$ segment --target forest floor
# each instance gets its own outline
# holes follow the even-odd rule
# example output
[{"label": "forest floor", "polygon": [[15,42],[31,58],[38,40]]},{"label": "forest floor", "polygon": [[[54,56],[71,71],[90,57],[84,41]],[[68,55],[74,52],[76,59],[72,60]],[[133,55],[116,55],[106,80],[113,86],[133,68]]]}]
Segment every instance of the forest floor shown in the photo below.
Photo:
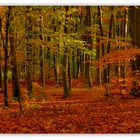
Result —
[{"label": "forest floor", "polygon": [[[99,134],[108,133],[112,134],[117,133],[140,133],[140,98],[134,98],[129,95],[123,98],[119,95],[111,97],[105,97],[104,95],[105,89],[101,86],[96,86],[91,89],[79,88],[73,88],[72,90],[71,97],[66,99],[62,99],[63,92],[62,88],[58,88],[50,86],[46,91],[39,96],[35,95],[36,97],[29,101],[27,106],[24,110],[20,111],[18,107],[18,102],[10,100],[10,108],[6,109],[3,108],[3,96],[4,95],[0,94],[0,133],[29,133],[34,134],[32,133],[59,134],[65,133],[86,134],[93,134],[97,133]],[[10,84],[8,88],[10,93],[12,89]]]}]

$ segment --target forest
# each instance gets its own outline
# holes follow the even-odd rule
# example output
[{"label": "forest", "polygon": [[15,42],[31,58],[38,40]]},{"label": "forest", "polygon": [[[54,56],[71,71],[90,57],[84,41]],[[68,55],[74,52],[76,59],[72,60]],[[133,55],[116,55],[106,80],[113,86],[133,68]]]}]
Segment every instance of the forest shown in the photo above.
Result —
[{"label": "forest", "polygon": [[55,134],[104,134],[108,133],[112,134],[117,133],[140,133],[140,56],[140,6],[0,6],[0,133],[28,133],[32,134],[36,133]]}]

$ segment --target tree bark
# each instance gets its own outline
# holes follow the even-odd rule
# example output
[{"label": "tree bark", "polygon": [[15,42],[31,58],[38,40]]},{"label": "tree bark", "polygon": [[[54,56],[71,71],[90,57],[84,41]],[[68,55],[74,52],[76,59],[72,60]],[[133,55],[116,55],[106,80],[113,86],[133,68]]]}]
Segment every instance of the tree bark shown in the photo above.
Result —
[{"label": "tree bark", "polygon": [[[108,37],[109,39],[107,47],[107,53],[110,53],[111,42],[110,39],[112,38],[112,34],[113,30],[112,32],[113,28],[113,25],[114,13],[113,14],[114,10],[114,6],[112,6],[110,7],[111,11],[111,14],[109,24],[109,32]],[[107,83],[110,83],[110,64],[108,64],[107,71]]]},{"label": "tree bark", "polygon": [[[32,46],[31,39],[33,38],[32,27],[32,21],[33,23],[31,15],[27,15],[26,21],[26,28],[25,26],[26,30],[26,56],[27,68],[26,66],[27,70],[27,89],[29,98],[33,97],[32,96],[32,63],[33,65],[32,60]],[[27,11],[26,12],[27,14],[33,9],[30,7],[26,7]]]},{"label": "tree bark", "polygon": [[[103,44],[102,42],[103,40],[99,38],[95,39],[97,40],[97,44],[101,44],[101,46],[98,46],[96,47],[97,51],[97,59],[101,59],[99,58],[105,54],[104,42]],[[106,80],[106,73],[104,68],[102,73],[102,69],[101,68],[97,68],[97,83],[100,84],[101,84],[102,80],[102,74],[103,76],[103,82],[107,81]],[[103,37],[104,36],[103,32],[102,21],[101,9],[100,6],[97,7],[98,11],[98,21],[100,32],[100,36]]]},{"label": "tree bark", "polygon": [[[124,18],[123,16],[124,19],[121,23],[121,36],[125,38],[126,36],[127,38],[127,29],[128,31],[127,26],[128,22],[127,24],[128,17],[127,13],[128,14],[126,9],[124,12],[124,13]],[[126,73],[126,63],[124,59],[124,65],[122,67],[122,76],[124,80],[125,83]],[[124,47],[124,51],[126,48],[127,47]]]},{"label": "tree bark", "polygon": [[[16,50],[15,52],[16,46],[15,47],[16,43],[16,39],[17,37],[15,33],[14,32],[14,27],[16,25],[11,26],[9,31],[10,35],[9,37],[11,52],[13,52],[11,58],[12,72],[12,84],[13,92],[13,96],[16,100],[20,101],[20,92],[19,79],[17,65]],[[11,7],[11,13],[13,16],[13,7]]]},{"label": "tree bark", "polygon": [[68,56],[68,74],[69,82],[68,80],[69,86],[69,93],[71,90],[71,85],[72,87],[71,81],[72,83],[71,72],[71,67],[70,56]]},{"label": "tree bark", "polygon": [[[90,54],[85,54],[85,86],[87,87],[91,87],[92,86],[91,82],[90,69],[90,63],[89,63],[91,58]],[[89,27],[91,26],[91,13],[90,6],[86,6],[86,13],[85,17],[84,26],[88,28]],[[90,52],[92,49],[92,43],[91,32],[90,31],[86,31],[86,36],[84,36],[84,41],[86,41],[86,49],[87,47]]]},{"label": "tree bark", "polygon": [[[130,35],[132,39],[132,44],[133,44],[135,48],[140,48],[140,40],[139,38],[140,34],[139,29],[140,31],[140,17],[139,19],[140,15],[140,8],[139,6],[135,7],[137,6],[130,6],[129,11],[129,21],[130,31]],[[136,56],[136,61],[135,59],[132,63],[132,69],[133,71],[138,70],[140,70],[140,56],[138,56],[140,55]]]},{"label": "tree bark", "polygon": [[[1,51],[1,47],[0,48],[0,91],[1,93],[3,91],[2,86],[3,82],[2,81],[2,62],[1,58],[2,56]],[[0,33],[2,29],[2,21],[0,16]],[[1,40],[0,42],[0,46],[3,46],[2,45]],[[2,41],[2,38],[1,39]]]},{"label": "tree bark", "polygon": [[[46,54],[47,60],[47,79],[50,79],[50,69],[51,71],[50,64],[50,60],[51,62],[50,57],[50,48],[47,48],[47,56]],[[49,41],[49,40],[48,39],[48,41]]]},{"label": "tree bark", "polygon": [[10,20],[11,11],[11,7],[9,5],[8,8],[6,12],[6,17],[5,32],[5,45],[3,46],[4,48],[4,106],[9,107],[8,98],[8,49],[9,35]]},{"label": "tree bark", "polygon": [[[68,60],[67,51],[67,47],[65,46],[63,58],[63,72],[62,70],[63,75],[62,73],[63,79],[63,85],[64,83],[63,87],[64,91],[63,90],[64,94],[63,92],[63,98],[66,98],[70,96],[70,94],[68,93],[70,93],[69,89],[68,80],[67,76],[68,76],[67,68],[68,66]],[[65,22],[64,33],[67,34],[68,33],[67,22],[67,16],[68,18],[67,12],[69,9],[69,7],[67,6],[65,7],[66,11],[66,17]]]},{"label": "tree bark", "polygon": [[[53,54],[54,70],[55,78],[55,82],[58,87],[59,87],[60,82],[59,81],[59,67],[58,63],[59,55],[59,45],[58,42],[56,47],[55,45],[56,49]],[[53,31],[56,32],[57,32],[58,28],[56,25],[56,21],[54,17],[53,22]],[[53,12],[55,12],[55,6],[53,9]],[[53,40],[56,41],[56,40],[55,36]]]},{"label": "tree bark", "polygon": [[[45,80],[46,82],[45,73],[45,68],[44,53],[44,46],[42,45],[40,45],[40,79],[41,85],[43,88],[44,90],[45,88]],[[40,13],[39,20],[39,29],[40,35],[39,33],[39,38],[43,44],[44,41],[43,30],[43,17],[41,15],[41,9],[39,9],[39,15]]]}]

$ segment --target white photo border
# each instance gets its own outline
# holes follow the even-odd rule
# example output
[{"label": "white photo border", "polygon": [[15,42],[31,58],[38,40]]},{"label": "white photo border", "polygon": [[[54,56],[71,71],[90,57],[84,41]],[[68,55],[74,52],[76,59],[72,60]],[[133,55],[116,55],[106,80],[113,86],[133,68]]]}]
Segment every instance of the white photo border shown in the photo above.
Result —
[{"label": "white photo border", "polygon": [[[125,139],[126,140],[130,140],[135,139],[133,140],[138,140],[140,139],[140,135],[138,134],[117,134],[119,135],[113,134],[109,134],[111,135],[105,134],[84,134],[80,134],[82,135],[76,134],[67,135],[65,134],[52,134],[54,135],[46,134],[41,134],[43,135],[37,134],[33,135],[29,134],[16,134],[18,135],[12,134],[1,134],[0,136],[0,140],[121,140]],[[51,6],[58,5],[93,5],[91,6],[102,5],[104,6],[113,5],[119,6],[124,5],[135,5],[139,6],[140,4],[140,0],[132,0],[134,1],[126,0],[69,0],[71,1],[63,0],[42,0],[0,0],[0,6],[21,6],[28,5],[37,6],[42,6],[53,5]]]},{"label": "white photo border", "polygon": [[140,5],[140,1],[138,0],[130,0],[132,1],[128,0],[69,0],[71,1],[63,0],[0,0],[0,5],[6,5],[4,6],[9,5]]}]

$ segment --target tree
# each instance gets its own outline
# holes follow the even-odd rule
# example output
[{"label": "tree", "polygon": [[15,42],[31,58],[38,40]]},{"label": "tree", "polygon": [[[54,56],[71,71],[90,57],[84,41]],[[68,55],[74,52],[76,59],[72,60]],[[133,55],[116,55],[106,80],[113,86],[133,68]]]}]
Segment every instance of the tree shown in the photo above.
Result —
[{"label": "tree", "polygon": [[[69,88],[67,76],[68,76],[67,73],[68,62],[68,58],[67,54],[68,52],[67,51],[67,47],[65,43],[64,44],[64,48],[63,63],[63,68],[61,69],[63,69],[62,73],[63,79],[63,83],[64,93],[63,97],[66,98],[70,96],[70,95],[69,92],[70,94]],[[69,6],[65,6],[66,14],[65,24],[64,28],[64,32],[67,36],[68,32],[68,27],[67,26],[68,21],[67,17],[68,19],[68,14],[67,13],[69,9]]]},{"label": "tree", "polygon": [[8,86],[7,88],[8,84],[8,74],[7,76],[8,72],[8,57],[9,59],[8,54],[8,50],[9,36],[10,19],[11,13],[11,8],[9,5],[6,10],[6,16],[5,14],[6,19],[5,24],[5,42],[3,36],[1,33],[3,40],[4,55],[4,106],[9,107],[8,98]]},{"label": "tree", "polygon": [[[86,13],[84,23],[84,27],[87,28],[87,30],[83,38],[84,41],[86,41],[85,47],[89,50],[92,50],[92,39],[90,34],[92,33],[88,30],[88,26],[89,28],[91,25],[91,13],[90,6],[86,6],[85,9],[86,9]],[[86,87],[91,87],[92,86],[91,82],[90,69],[90,63],[89,63],[91,58],[89,57],[91,57],[90,54],[85,54],[85,81]]]},{"label": "tree", "polygon": [[[3,83],[2,82],[2,59],[1,48],[3,47],[0,47],[0,91],[1,93],[3,89],[2,88]],[[2,21],[0,16],[0,34],[2,30]],[[2,38],[0,41],[0,46],[2,46]]]},{"label": "tree", "polygon": [[32,18],[30,14],[28,14],[32,11],[32,7],[26,7],[26,22],[25,26],[26,32],[26,52],[27,54],[26,59],[27,67],[26,65],[27,69],[27,78],[26,76],[27,80],[27,86],[28,96],[31,97],[32,97],[32,87],[33,89],[32,84],[32,79],[33,81],[32,76],[32,65],[33,67],[32,58],[32,47],[33,43],[32,45],[33,33],[32,34],[33,23]]},{"label": "tree", "polygon": [[[44,56],[45,48],[44,50],[44,45],[40,45],[40,75],[41,85],[45,90],[45,80],[46,82],[45,73],[45,61],[44,58],[45,60]],[[42,44],[43,44],[44,40],[43,29],[44,29],[43,24],[44,26],[43,22],[44,22],[42,14],[41,9],[39,9],[39,15],[40,13],[39,20],[39,37]]]},{"label": "tree", "polygon": [[[97,38],[97,44],[101,44],[101,46],[97,46],[96,51],[97,49],[96,57],[97,55],[97,60],[101,58],[101,55],[102,57],[105,53],[105,47],[103,42],[102,44],[103,40],[104,39],[101,39],[98,37]],[[98,11],[98,21],[100,32],[100,36],[103,37],[104,36],[103,31],[102,21],[101,8],[100,6],[97,7]],[[102,75],[103,75],[103,80],[103,82],[105,82],[106,76],[105,70],[103,68],[103,73],[104,74],[102,74],[102,70],[99,68],[97,68],[97,83],[100,84],[101,84],[102,80]],[[98,36],[98,34],[97,32],[97,36]]]},{"label": "tree", "polygon": [[[112,34],[113,30],[112,32],[113,28],[113,24],[114,12],[113,14],[114,10],[114,6],[111,6],[110,9],[111,14],[109,24],[109,31],[108,38],[111,39],[112,38]],[[107,83],[111,82],[110,81],[110,64],[108,64],[107,71]],[[107,53],[110,53],[111,42],[109,39],[107,46]]]},{"label": "tree", "polygon": [[[57,40],[55,36],[53,39],[56,43],[54,43],[54,48],[56,48],[54,52],[53,53],[53,57],[54,67],[55,81],[57,86],[59,87],[60,83],[59,80],[60,82],[59,71],[59,42],[58,44]],[[57,22],[56,17],[54,17],[52,23],[53,21],[52,26],[53,26],[52,29],[54,33],[57,33],[59,30],[59,26],[58,28],[57,24],[58,20]],[[57,8],[53,7],[53,12],[56,13],[56,9]]]},{"label": "tree", "polygon": [[[12,54],[11,57],[12,73],[12,81],[13,97],[16,98],[19,102],[20,100],[20,93],[19,78],[18,73],[17,62],[17,58],[16,53],[15,49],[16,51],[17,37],[16,32],[14,28],[15,27],[15,23],[11,24],[11,25],[9,29],[9,34],[10,34],[9,38],[10,46]],[[11,7],[11,15],[13,19],[14,22],[14,14],[15,10],[14,12],[14,7]]]},{"label": "tree", "polygon": [[[139,34],[140,27],[140,23],[139,25],[140,21],[140,18],[138,18],[140,15],[140,7],[138,6],[139,7],[134,6],[130,6],[129,11],[129,19],[130,23],[129,21],[130,29],[130,35],[132,39],[132,44],[133,44],[135,48],[140,48],[140,38],[139,40],[140,32]],[[132,69],[135,70],[140,70],[140,56],[138,55],[137,54],[136,59],[137,60],[133,61],[132,65]]]}]

